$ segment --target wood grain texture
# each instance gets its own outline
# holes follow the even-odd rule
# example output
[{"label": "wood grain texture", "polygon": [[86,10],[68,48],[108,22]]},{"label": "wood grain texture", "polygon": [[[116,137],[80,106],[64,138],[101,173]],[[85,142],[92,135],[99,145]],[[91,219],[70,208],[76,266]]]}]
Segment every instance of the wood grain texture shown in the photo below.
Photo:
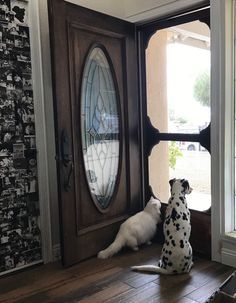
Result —
[{"label": "wood grain texture", "polygon": [[[49,14],[52,61],[52,71],[55,117],[59,195],[60,223],[62,246],[62,259],[65,266],[69,266],[94,255],[114,239],[121,223],[129,216],[143,209],[141,180],[140,125],[138,95],[136,40],[135,25],[67,2],[63,0],[49,0]],[[91,141],[103,143],[104,149],[91,158],[93,163],[96,176],[101,180],[103,174],[108,173],[105,169],[105,164],[101,165],[103,173],[95,171],[100,156],[108,152],[110,144],[98,133],[98,128],[95,124],[102,125],[100,119],[103,113],[108,113],[108,106],[112,109],[111,99],[107,98],[107,89],[97,81],[97,94],[91,94],[92,98],[84,97],[84,88],[83,84],[85,67],[88,62],[89,55],[96,46],[103,52],[108,63],[114,86],[116,105],[119,119],[119,141],[119,162],[114,189],[109,206],[103,210],[90,190],[86,170],[85,151],[82,147],[82,136],[85,132],[82,126],[84,118],[92,121],[90,127],[97,136]],[[64,134],[66,134],[67,148],[71,162],[67,164],[63,161],[64,149]],[[83,110],[84,99],[89,99],[85,116]],[[70,178],[70,187],[65,186]],[[96,75],[95,71],[93,78],[99,80]],[[95,86],[90,83],[92,92]],[[90,90],[86,91],[86,97]],[[90,100],[92,105],[88,106]],[[94,113],[89,112],[93,109]]]},{"label": "wood grain texture", "polygon": [[194,266],[189,274],[169,276],[132,272],[129,266],[141,264],[156,264],[161,252],[161,245],[155,244],[149,247],[145,246],[141,248],[139,252],[133,252],[129,250],[124,250],[116,256],[107,260],[99,260],[95,258],[89,259],[69,268],[65,269],[58,263],[38,266],[32,269],[6,277],[0,278],[0,303],[91,303],[118,303],[133,303],[154,302],[189,303],[204,302],[223,282],[235,269],[201,258],[196,255],[194,257],[195,261]]}]

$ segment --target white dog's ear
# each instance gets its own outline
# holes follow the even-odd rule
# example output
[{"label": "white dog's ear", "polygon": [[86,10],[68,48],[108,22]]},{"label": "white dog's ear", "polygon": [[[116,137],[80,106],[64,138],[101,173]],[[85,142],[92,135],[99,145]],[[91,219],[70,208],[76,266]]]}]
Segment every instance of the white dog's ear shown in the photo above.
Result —
[{"label": "white dog's ear", "polygon": [[187,194],[190,194],[192,192],[192,188],[190,186],[188,181],[184,179],[181,180],[182,184],[183,188],[184,188],[184,192]]},{"label": "white dog's ear", "polygon": [[176,178],[169,180],[170,187],[172,188],[173,185],[176,180]]}]

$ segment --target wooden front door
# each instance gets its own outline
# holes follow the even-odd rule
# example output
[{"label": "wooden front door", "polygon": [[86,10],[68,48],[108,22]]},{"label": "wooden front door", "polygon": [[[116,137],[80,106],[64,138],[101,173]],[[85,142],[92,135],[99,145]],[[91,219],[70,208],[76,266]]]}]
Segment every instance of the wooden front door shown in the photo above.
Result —
[{"label": "wooden front door", "polygon": [[49,0],[49,14],[53,72],[57,154],[60,209],[60,218],[63,262],[67,266],[94,255],[112,241],[122,221],[129,215],[142,208],[139,126],[136,59],[135,26],[127,22],[98,13],[61,0]]}]

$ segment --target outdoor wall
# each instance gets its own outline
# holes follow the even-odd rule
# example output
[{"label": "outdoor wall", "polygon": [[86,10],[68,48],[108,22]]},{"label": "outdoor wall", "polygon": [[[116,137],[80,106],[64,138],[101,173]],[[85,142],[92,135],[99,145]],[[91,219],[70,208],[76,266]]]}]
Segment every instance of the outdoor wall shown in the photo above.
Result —
[{"label": "outdoor wall", "polygon": [[[146,54],[147,90],[147,111],[152,124],[161,132],[168,132],[167,85],[167,50],[166,52],[168,35],[167,31],[162,30],[157,32],[156,34],[152,36],[149,42]],[[168,142],[162,142],[153,148],[152,152],[149,158],[149,182],[156,196],[164,202],[168,202],[169,190],[169,159]]]}]

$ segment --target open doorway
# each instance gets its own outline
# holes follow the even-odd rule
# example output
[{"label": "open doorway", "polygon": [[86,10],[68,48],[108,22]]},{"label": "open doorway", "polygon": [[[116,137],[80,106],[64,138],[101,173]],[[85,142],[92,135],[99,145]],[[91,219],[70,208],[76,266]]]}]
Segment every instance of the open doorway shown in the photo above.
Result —
[{"label": "open doorway", "polygon": [[[194,21],[166,28],[155,32],[150,39],[146,50],[147,100],[147,114],[150,118],[152,125],[161,132],[170,133],[178,133],[197,134],[209,125],[210,121],[210,28],[204,23],[197,20]],[[149,160],[149,182],[155,194],[164,202],[168,202],[169,192],[168,180],[174,178],[187,178],[194,190],[188,198],[188,202],[189,208],[201,211],[205,211],[211,207],[211,175],[210,153],[197,142],[175,141],[168,142],[161,142],[153,148]]]},{"label": "open doorway", "polygon": [[188,205],[191,210],[191,223],[192,227],[191,238],[191,243],[194,250],[210,256],[211,252],[211,180],[210,153],[211,149],[210,140],[211,125],[210,120],[210,99],[203,105],[193,90],[202,90],[193,88],[203,81],[207,87],[206,92],[209,97],[210,69],[210,6],[188,11],[182,14],[173,15],[151,23],[139,26],[138,30],[140,58],[139,63],[141,82],[140,90],[143,125],[143,140],[144,144],[143,157],[145,195],[147,199],[152,192],[164,202],[162,206],[164,212],[169,196],[169,180],[174,177],[187,179],[194,190],[188,197]]}]

